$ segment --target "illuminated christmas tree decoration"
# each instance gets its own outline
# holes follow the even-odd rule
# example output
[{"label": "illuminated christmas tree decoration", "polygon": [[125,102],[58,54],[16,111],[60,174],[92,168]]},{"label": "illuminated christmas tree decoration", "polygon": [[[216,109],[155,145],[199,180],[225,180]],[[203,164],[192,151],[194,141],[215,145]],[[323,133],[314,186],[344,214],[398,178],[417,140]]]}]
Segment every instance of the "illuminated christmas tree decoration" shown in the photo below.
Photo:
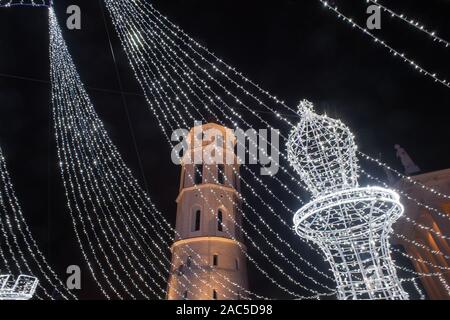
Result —
[{"label": "illuminated christmas tree decoration", "polygon": [[342,122],[314,113],[312,102],[302,101],[299,112],[302,116],[300,122],[291,132],[287,146],[289,161],[313,194],[313,200],[298,211],[294,217],[295,230],[300,237],[314,242],[320,246],[331,266],[335,277],[339,299],[409,299],[396,274],[395,266],[390,256],[388,239],[392,230],[391,225],[403,214],[403,207],[396,192],[378,187],[358,187],[358,165],[356,155],[356,147],[352,133]]},{"label": "illuminated christmas tree decoration", "polygon": [[0,275],[0,300],[28,300],[32,298],[35,292],[39,282],[37,278],[30,276],[24,275],[20,275],[16,280],[10,275]]}]

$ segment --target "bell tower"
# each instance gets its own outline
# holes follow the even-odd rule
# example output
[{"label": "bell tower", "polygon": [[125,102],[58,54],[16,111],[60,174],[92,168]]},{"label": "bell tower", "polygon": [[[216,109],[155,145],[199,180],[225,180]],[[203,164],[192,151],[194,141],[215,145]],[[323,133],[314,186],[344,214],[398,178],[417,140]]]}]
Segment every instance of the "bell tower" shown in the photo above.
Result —
[{"label": "bell tower", "polygon": [[192,127],[187,137],[188,148],[182,160],[182,165],[179,194],[176,200],[177,205],[176,228],[177,232],[175,240],[171,248],[172,256],[171,272],[168,283],[167,298],[173,300],[187,299],[192,300],[230,300],[239,299],[245,296],[248,285],[245,252],[246,248],[243,243],[241,231],[235,224],[241,225],[240,204],[240,187],[238,175],[239,165],[235,155],[234,148],[236,144],[236,138],[231,129],[213,123]]}]

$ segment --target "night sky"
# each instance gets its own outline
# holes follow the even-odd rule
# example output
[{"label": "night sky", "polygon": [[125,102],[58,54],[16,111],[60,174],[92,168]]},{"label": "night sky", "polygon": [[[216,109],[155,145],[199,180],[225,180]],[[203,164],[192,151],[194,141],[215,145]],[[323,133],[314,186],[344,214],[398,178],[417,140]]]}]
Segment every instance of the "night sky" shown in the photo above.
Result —
[{"label": "night sky", "polygon": [[[245,0],[153,0],[154,6],[192,36],[264,88],[285,100],[293,108],[305,97],[316,104],[318,111],[341,119],[354,131],[360,150],[374,156],[380,156],[391,166],[402,169],[395,156],[394,143],[402,145],[424,172],[448,168],[450,163],[448,119],[445,112],[450,105],[450,89],[423,76],[365,36],[323,8],[318,0],[279,0],[273,1]],[[78,248],[67,210],[57,161],[50,101],[47,10],[43,8],[15,8],[0,8],[0,144],[6,156],[11,175],[24,212],[42,249],[59,274],[63,275],[67,265],[78,264],[84,270],[82,298],[102,298],[92,281]],[[108,23],[131,118],[127,121],[98,0],[55,0],[55,10],[61,25],[65,26],[66,6],[77,3],[82,9],[82,30],[71,31],[63,27],[63,33],[82,80],[87,87],[95,107],[128,165],[169,221],[174,221],[176,209],[175,200],[178,192],[179,168],[170,162],[170,149],[143,97],[108,17]],[[381,30],[374,32],[427,69],[450,79],[449,49],[432,41],[428,36],[397,20],[383,14]],[[445,39],[450,39],[450,2],[445,0],[414,1],[398,0],[389,4],[393,9],[419,19]],[[250,286],[255,292],[281,298],[285,295],[266,283],[263,277],[250,269]],[[365,24],[365,1],[335,1],[343,12]],[[293,234],[284,236],[300,250],[307,250]],[[317,256],[305,251],[317,265],[322,267]],[[280,128],[285,135],[288,128]],[[138,158],[144,166],[141,171]]]}]

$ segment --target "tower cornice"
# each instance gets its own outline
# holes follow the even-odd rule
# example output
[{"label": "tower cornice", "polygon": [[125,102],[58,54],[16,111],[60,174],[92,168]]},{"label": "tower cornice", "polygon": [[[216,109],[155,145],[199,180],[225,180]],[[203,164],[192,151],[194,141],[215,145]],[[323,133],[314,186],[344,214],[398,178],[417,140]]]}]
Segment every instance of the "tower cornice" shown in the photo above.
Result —
[{"label": "tower cornice", "polygon": [[210,183],[203,183],[205,184],[201,184],[194,186],[183,188],[176,199],[177,204],[180,200],[185,192],[193,191],[197,191],[201,192],[204,189],[209,189],[207,188],[214,189],[234,193],[239,199],[241,198],[240,193],[235,189],[234,188],[222,185]]}]

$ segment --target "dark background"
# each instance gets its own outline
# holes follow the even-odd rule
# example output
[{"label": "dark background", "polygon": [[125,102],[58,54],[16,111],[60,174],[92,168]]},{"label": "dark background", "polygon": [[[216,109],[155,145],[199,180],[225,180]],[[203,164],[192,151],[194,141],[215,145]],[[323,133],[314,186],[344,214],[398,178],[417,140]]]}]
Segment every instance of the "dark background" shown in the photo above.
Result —
[{"label": "dark background", "polygon": [[[293,1],[289,0],[264,1],[258,0],[154,0],[155,7],[215,53],[273,94],[283,98],[294,108],[300,99],[307,98],[316,103],[319,111],[341,118],[354,132],[361,150],[371,155],[380,156],[395,168],[401,169],[393,147],[397,143],[402,145],[424,172],[448,168],[450,161],[447,109],[450,105],[450,90],[420,74],[365,36],[323,8],[318,0]],[[0,141],[24,212],[47,257],[59,274],[64,275],[66,265],[79,264],[84,270],[82,298],[102,298],[91,279],[79,252],[67,211],[57,162],[50,102],[47,10],[43,8],[0,8]],[[121,101],[108,41],[98,1],[56,0],[55,9],[61,25],[65,26],[66,6],[77,3],[82,9],[82,31],[70,31],[63,27],[64,38],[97,110],[126,161],[142,184],[147,186],[153,199],[170,221],[174,221],[180,169],[170,162],[170,149],[146,105],[108,18],[131,119],[130,124],[126,121],[125,110]],[[450,77],[449,48],[445,48],[410,26],[383,14],[382,29],[375,33],[406,53],[422,66],[444,77]],[[396,10],[418,19],[445,39],[450,39],[449,1],[441,0],[417,1],[398,0],[384,3]],[[262,276],[250,269],[251,290],[280,299],[285,295],[267,284]],[[365,1],[335,1],[344,12],[361,23],[365,23]],[[299,240],[292,235],[287,236],[294,244]],[[317,256],[311,260],[321,266]],[[139,157],[143,164],[143,172],[139,167]],[[136,138],[137,152],[134,146],[133,134]]]}]

